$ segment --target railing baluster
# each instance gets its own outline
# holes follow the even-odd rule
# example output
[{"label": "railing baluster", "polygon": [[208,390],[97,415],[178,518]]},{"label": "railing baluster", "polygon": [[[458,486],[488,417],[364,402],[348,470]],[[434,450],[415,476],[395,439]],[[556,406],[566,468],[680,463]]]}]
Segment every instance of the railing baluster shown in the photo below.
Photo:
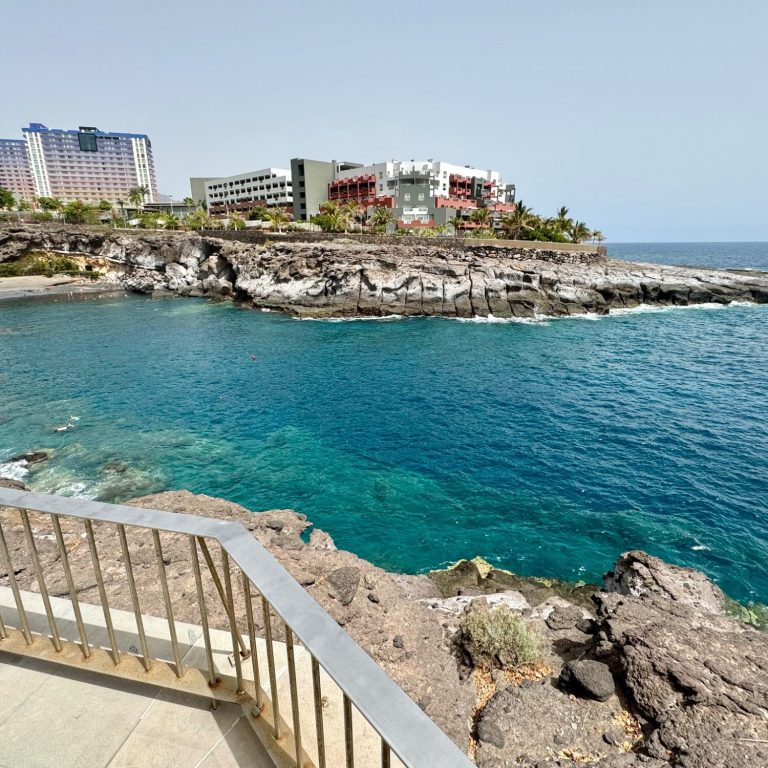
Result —
[{"label": "railing baluster", "polygon": [[318,768],[326,768],[323,710],[320,670],[319,664],[313,656],[311,660],[315,717],[317,738],[318,756]]},{"label": "railing baluster", "polygon": [[19,589],[3,530],[0,523],[0,549],[7,572],[19,616],[20,623],[23,636],[27,645],[32,645],[32,638],[26,614]]},{"label": "railing baluster", "polygon": [[76,589],[61,528],[60,522],[57,515],[51,513],[52,524],[60,555],[74,613],[81,641],[81,649],[86,659],[90,656],[90,648],[77,596]]},{"label": "railing baluster", "polygon": [[158,529],[153,529],[152,532],[162,589],[173,652],[175,665],[175,673],[178,678],[182,678],[184,674],[184,669],[180,654],[171,601],[159,533]]},{"label": "railing baluster", "polygon": [[256,643],[254,618],[250,585],[250,581],[244,572],[242,577],[250,646],[252,666],[254,678],[256,705],[260,712],[263,706],[263,694],[261,689],[260,676]]},{"label": "railing baluster", "polygon": [[302,759],[301,734],[301,730],[298,695],[294,651],[294,646],[293,633],[289,626],[285,623],[286,646],[292,713],[293,728],[296,760],[297,767],[301,768]]},{"label": "railing baluster", "polygon": [[243,684],[242,665],[238,642],[239,634],[236,623],[231,577],[228,556],[223,546],[221,548],[222,569],[224,573],[224,580],[230,627],[232,639],[233,654],[236,673],[237,688],[236,693],[240,694],[244,692]]},{"label": "railing baluster", "polygon": [[381,768],[390,768],[390,748],[388,744],[382,739],[381,750]]},{"label": "railing baluster", "polygon": [[279,723],[279,703],[277,693],[277,687],[271,624],[270,607],[266,599],[262,595],[262,608],[265,627],[265,633],[269,676],[270,682],[271,701],[274,721],[274,736],[277,741],[281,736],[281,731]]},{"label": "railing baluster", "polygon": [[143,659],[143,666],[147,672],[151,671],[151,659],[143,623],[138,595],[132,570],[132,564],[124,525],[121,524],[117,526],[131,599],[139,636]]},{"label": "railing baluster", "polygon": [[92,523],[91,519],[84,519],[85,527],[94,570],[96,578],[109,639],[112,652],[112,658],[115,665],[120,664],[120,655],[113,625],[98,555]]},{"label": "railing baluster", "polygon": [[352,715],[351,702],[345,693],[343,699],[344,728],[346,768],[354,768],[354,751],[353,734]]},{"label": "railing baluster", "polygon": [[30,553],[35,571],[36,578],[45,610],[52,637],[53,646],[57,652],[61,651],[62,647],[57,625],[53,613],[38,553],[30,523],[28,513],[25,509],[20,509],[20,513]]},{"label": "railing baluster", "polygon": [[199,544],[205,560],[223,605],[230,621],[230,627],[234,621],[238,641],[242,654],[242,658],[247,658],[249,651],[236,627],[236,623],[233,615],[230,615],[229,608],[225,592],[218,574],[212,557],[205,541],[202,537],[196,537]]},{"label": "railing baluster", "polygon": [[[201,622],[209,674],[209,685],[212,689],[218,684],[213,657],[207,609],[205,601],[201,572],[195,537],[189,534],[190,549],[191,553],[196,586],[197,595],[201,618]],[[215,697],[212,701],[212,705],[215,710],[219,706]]]}]

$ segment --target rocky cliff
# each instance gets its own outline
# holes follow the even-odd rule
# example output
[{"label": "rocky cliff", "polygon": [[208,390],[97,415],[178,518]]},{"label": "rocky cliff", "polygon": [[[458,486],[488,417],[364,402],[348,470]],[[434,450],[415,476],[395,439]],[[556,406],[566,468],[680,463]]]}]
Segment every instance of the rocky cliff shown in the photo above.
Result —
[{"label": "rocky cliff", "polygon": [[[563,768],[578,765],[602,768],[731,768],[768,766],[768,634],[728,617],[723,611],[725,596],[699,572],[669,565],[640,551],[625,553],[606,577],[604,587],[578,587],[519,577],[478,560],[464,561],[449,570],[418,576],[394,575],[335,547],[329,535],[314,529],[306,541],[307,519],[287,509],[255,514],[230,502],[179,490],[130,501],[139,506],[240,521],[360,645],[373,657],[481,768]],[[463,640],[460,625],[468,613],[510,610],[541,638],[542,663],[524,668],[483,668]],[[194,577],[188,564],[188,541],[167,536],[162,543],[176,619],[197,623]],[[129,528],[133,567],[144,613],[165,616],[151,536]],[[131,610],[125,587],[121,550],[113,526],[94,524],[110,606]],[[80,522],[64,519],[61,523],[79,595],[84,602],[98,603],[98,592]],[[0,516],[19,583],[25,589],[38,590],[18,512],[0,508]],[[30,514],[47,586],[54,595],[68,594],[48,517]],[[205,582],[212,623],[223,629],[229,626],[210,583]],[[256,630],[263,631],[263,620],[257,609]],[[0,564],[0,584],[7,585],[7,575]]]},{"label": "rocky cliff", "polygon": [[612,261],[595,253],[465,245],[461,247],[419,243],[365,244],[353,242],[303,242],[286,239],[260,245],[186,233],[107,233],[75,228],[5,226],[0,231],[0,263],[36,250],[73,253],[102,271],[109,281],[139,292],[170,291],[180,295],[232,297],[258,307],[311,316],[437,315],[462,318],[473,317],[526,318],[587,313],[605,314],[616,308],[632,308],[641,304],[682,306],[695,303],[768,302],[768,275]]}]

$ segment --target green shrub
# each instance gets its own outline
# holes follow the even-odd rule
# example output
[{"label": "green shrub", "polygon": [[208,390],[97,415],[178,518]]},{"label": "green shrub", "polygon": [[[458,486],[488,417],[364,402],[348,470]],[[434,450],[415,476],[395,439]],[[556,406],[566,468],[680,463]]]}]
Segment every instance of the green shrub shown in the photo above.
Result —
[{"label": "green shrub", "polygon": [[80,269],[77,263],[64,255],[41,252],[31,252],[17,261],[0,264],[0,277],[10,277],[36,275],[51,277],[55,274],[80,274]]},{"label": "green shrub", "polygon": [[520,616],[505,606],[501,606],[493,610],[482,610],[469,613],[462,620],[460,625],[461,641],[476,666],[498,667],[517,666],[533,663],[541,660],[541,640],[535,630],[529,628]]}]

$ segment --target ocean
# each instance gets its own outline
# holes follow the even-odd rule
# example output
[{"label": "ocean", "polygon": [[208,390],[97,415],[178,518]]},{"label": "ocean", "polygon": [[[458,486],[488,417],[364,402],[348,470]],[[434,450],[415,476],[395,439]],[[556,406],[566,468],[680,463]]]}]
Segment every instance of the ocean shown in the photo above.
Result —
[{"label": "ocean", "polygon": [[[477,555],[521,574],[597,582],[622,551],[638,547],[675,563],[702,568],[735,599],[768,603],[768,305],[621,311],[606,317],[520,322],[492,322],[418,318],[398,320],[309,321],[202,300],[117,296],[70,301],[63,297],[0,303],[0,475],[19,477],[36,490],[114,501],[166,489],[186,489],[234,500],[252,509],[293,508],[333,536],[338,545],[393,571],[418,572]],[[610,255],[623,259],[768,270],[768,244],[609,244]],[[40,448],[54,451],[51,460],[26,467],[10,458]],[[71,416],[79,417],[69,432],[52,431]]]}]

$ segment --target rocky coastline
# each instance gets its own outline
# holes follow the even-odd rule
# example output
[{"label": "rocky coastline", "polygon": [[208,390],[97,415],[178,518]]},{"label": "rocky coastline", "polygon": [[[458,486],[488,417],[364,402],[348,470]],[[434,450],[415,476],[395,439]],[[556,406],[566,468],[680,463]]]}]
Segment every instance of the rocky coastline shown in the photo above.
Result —
[{"label": "rocky coastline", "polygon": [[462,244],[363,243],[351,241],[306,241],[280,238],[260,244],[191,233],[115,233],[86,228],[6,225],[0,229],[0,263],[14,260],[33,252],[65,253],[102,274],[106,282],[130,291],[234,299],[250,306],[309,317],[414,316],[521,318],[597,314],[641,306],[682,306],[704,303],[727,304],[736,301],[768,303],[768,274],[632,263],[612,260],[595,251],[545,250],[534,248]]},{"label": "rocky coastline", "polygon": [[[422,575],[391,574],[335,546],[330,536],[290,509],[255,513],[225,500],[178,491],[157,494],[128,502],[140,506],[239,521],[481,768],[593,766],[601,768],[700,768],[768,765],[768,635],[728,615],[725,595],[700,572],[670,565],[641,551],[623,553],[601,586],[563,584],[519,577],[477,559],[462,561],[450,569]],[[522,665],[484,664],[461,632],[467,616],[486,616],[502,610],[514,615],[539,639],[539,661]],[[177,620],[196,622],[193,577],[187,565],[187,541],[169,539],[163,546]],[[136,532],[130,542],[135,575],[145,614],[164,615],[151,539]],[[114,530],[95,524],[110,605],[130,610],[121,575],[123,568]],[[81,529],[64,521],[64,535],[81,600],[99,602]],[[53,594],[67,594],[55,544],[47,534],[47,520],[30,515],[46,580]],[[24,532],[16,513],[0,508],[13,562],[26,563]],[[208,601],[212,624],[226,629],[227,619],[211,592]],[[16,574],[23,589],[37,590],[34,572],[22,566]],[[0,584],[7,585],[7,576],[0,568]]]}]

